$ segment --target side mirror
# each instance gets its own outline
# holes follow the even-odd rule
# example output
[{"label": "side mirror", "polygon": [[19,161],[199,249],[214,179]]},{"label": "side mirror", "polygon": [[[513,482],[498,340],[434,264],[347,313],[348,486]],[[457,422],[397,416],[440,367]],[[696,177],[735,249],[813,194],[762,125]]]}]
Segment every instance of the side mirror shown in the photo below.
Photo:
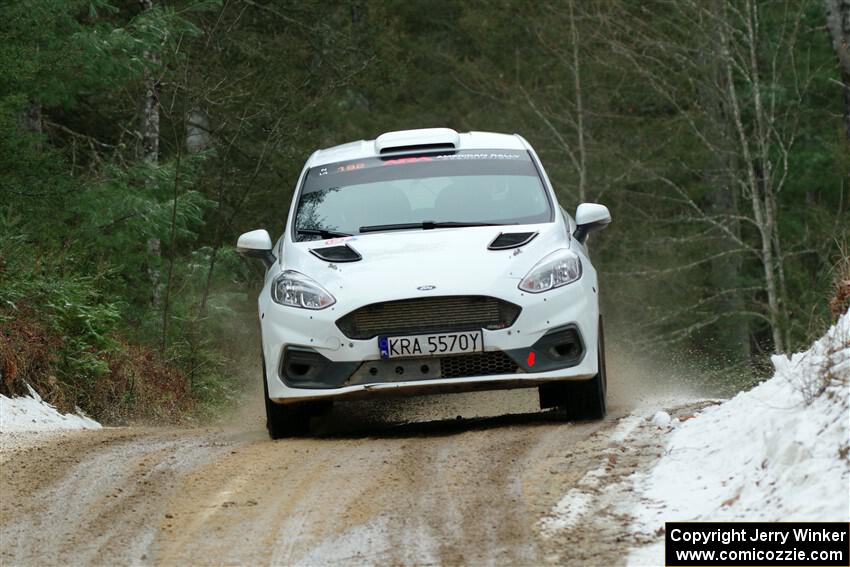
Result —
[{"label": "side mirror", "polygon": [[590,233],[603,229],[611,222],[611,216],[607,207],[603,205],[592,203],[583,203],[578,206],[576,212],[575,219],[577,227],[572,236],[580,242],[584,243]]},{"label": "side mirror", "polygon": [[267,269],[273,265],[276,259],[272,252],[273,245],[270,237],[267,231],[263,229],[259,229],[242,234],[239,238],[237,244],[237,252],[244,257],[258,258],[263,262]]}]

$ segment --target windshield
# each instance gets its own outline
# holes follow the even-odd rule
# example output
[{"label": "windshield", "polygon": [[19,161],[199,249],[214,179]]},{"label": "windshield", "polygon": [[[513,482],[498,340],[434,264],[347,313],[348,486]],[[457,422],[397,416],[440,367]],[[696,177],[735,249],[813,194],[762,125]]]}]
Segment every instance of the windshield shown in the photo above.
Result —
[{"label": "windshield", "polygon": [[521,224],[548,222],[552,220],[551,206],[538,172],[527,152],[516,150],[468,150],[441,154],[380,158],[370,158],[315,167],[308,171],[296,211],[295,236],[297,240],[310,240],[364,232],[420,228],[438,228],[442,225]]}]

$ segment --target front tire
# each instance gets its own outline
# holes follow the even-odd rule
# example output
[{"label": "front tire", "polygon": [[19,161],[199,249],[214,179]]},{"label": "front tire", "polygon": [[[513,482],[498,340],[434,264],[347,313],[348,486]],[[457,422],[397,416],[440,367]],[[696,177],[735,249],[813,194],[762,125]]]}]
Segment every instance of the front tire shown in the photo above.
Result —
[{"label": "front tire", "polygon": [[270,437],[274,440],[295,436],[306,435],[309,431],[312,414],[311,408],[308,403],[278,404],[272,401],[269,395],[265,362],[263,358],[262,362],[264,395],[266,416],[266,426]]},{"label": "front tire", "polygon": [[606,412],[607,376],[605,358],[603,326],[601,317],[599,321],[597,356],[598,360],[598,373],[590,380],[557,382],[541,385],[539,389],[540,402],[541,408],[557,407],[565,411],[567,418],[571,420],[596,420],[604,418]]}]

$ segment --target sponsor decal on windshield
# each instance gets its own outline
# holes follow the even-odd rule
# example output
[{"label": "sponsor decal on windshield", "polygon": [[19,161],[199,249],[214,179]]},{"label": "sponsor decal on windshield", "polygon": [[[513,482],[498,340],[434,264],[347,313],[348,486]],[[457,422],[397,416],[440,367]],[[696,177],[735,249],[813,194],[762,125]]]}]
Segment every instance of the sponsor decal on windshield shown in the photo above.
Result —
[{"label": "sponsor decal on windshield", "polygon": [[430,177],[452,177],[486,175],[539,176],[527,152],[521,150],[484,148],[475,150],[461,150],[441,153],[366,157],[354,160],[325,164],[311,169],[308,173],[302,192],[304,196],[321,191],[335,191],[349,186],[402,179],[424,179]]},{"label": "sponsor decal on windshield", "polygon": [[453,154],[439,155],[435,157],[436,160],[443,161],[468,160],[505,160],[522,159],[524,155],[516,153],[500,153],[493,152],[489,153],[467,153]]},{"label": "sponsor decal on windshield", "polygon": [[336,170],[339,173],[354,171],[362,169],[366,167],[366,162],[358,162],[354,163],[344,164],[337,167]]},{"label": "sponsor decal on windshield", "polygon": [[416,157],[406,157],[383,160],[384,165],[392,165],[407,164],[421,162],[429,162],[434,160],[434,158],[429,156],[420,156]]},{"label": "sponsor decal on windshield", "polygon": [[[409,156],[384,159],[374,164],[393,165],[402,165],[428,162],[486,160],[513,160],[522,159],[526,156],[520,153],[488,152],[474,152],[470,153],[460,152],[462,153],[444,154],[429,156]],[[349,163],[336,166],[333,170],[334,173],[342,173],[360,170],[370,166],[363,162]],[[320,176],[327,174],[327,168],[322,168],[319,174]]]}]

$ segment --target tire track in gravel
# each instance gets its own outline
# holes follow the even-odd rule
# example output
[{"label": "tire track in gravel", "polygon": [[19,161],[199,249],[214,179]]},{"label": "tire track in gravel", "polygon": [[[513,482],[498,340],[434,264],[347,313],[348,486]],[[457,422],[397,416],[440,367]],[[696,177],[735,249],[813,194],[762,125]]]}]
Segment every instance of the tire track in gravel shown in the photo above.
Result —
[{"label": "tire track in gravel", "polygon": [[[576,424],[554,422],[532,415],[467,423],[447,422],[427,425],[427,434],[415,426],[358,439],[321,439],[253,443],[189,475],[178,498],[170,504],[175,527],[162,531],[153,552],[157,562],[310,564],[332,562],[419,564],[495,563],[534,564],[540,556],[535,524],[542,511],[528,493],[542,483],[551,482],[552,471],[534,460],[537,453],[565,450],[593,431],[612,428],[614,421]],[[559,494],[547,491],[550,501]]]},{"label": "tire track in gravel", "polygon": [[[612,407],[610,418],[599,422],[564,423],[553,413],[533,412],[535,397],[519,392],[500,392],[484,397],[452,398],[451,410],[470,406],[472,415],[498,416],[448,420],[445,410],[428,421],[428,409],[417,409],[424,421],[399,425],[372,418],[359,420],[355,406],[347,406],[319,428],[325,436],[277,441],[268,441],[256,416],[237,427],[201,429],[126,428],[67,434],[21,449],[0,447],[0,561],[5,565],[94,564],[461,564],[622,564],[629,540],[628,476],[654,462],[659,449],[643,418],[629,417],[626,407]],[[571,511],[576,517],[554,529],[542,528],[570,491],[579,491],[587,502]],[[361,420],[367,429],[351,430]],[[506,408],[527,412],[506,414]]]},{"label": "tire track in gravel", "polygon": [[178,487],[180,476],[202,459],[212,459],[217,456],[197,433],[188,436],[185,430],[108,429],[94,432],[81,432],[61,437],[54,445],[49,441],[40,448],[33,447],[3,459],[0,477],[0,499],[4,503],[0,512],[0,556],[5,564],[100,564],[116,562],[116,557],[141,558],[157,533],[149,520]]}]

